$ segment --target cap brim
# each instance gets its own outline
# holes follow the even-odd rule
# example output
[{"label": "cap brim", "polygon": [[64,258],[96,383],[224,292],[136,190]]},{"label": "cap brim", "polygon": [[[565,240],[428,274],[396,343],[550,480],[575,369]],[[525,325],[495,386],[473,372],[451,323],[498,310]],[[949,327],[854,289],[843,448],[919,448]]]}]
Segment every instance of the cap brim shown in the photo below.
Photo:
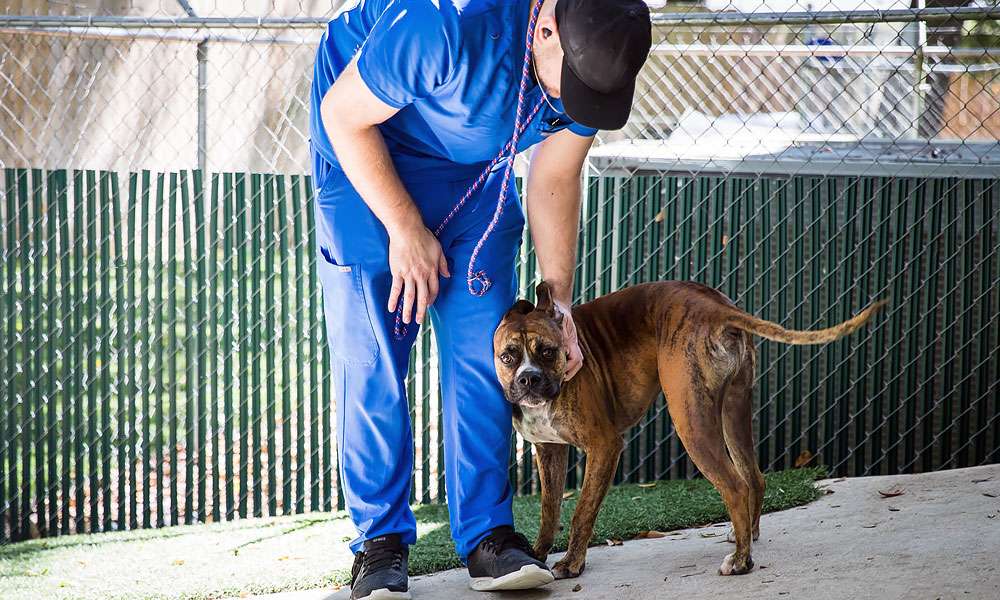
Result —
[{"label": "cap brim", "polygon": [[579,124],[601,130],[616,130],[622,128],[627,121],[631,111],[635,87],[634,80],[621,89],[611,93],[603,93],[589,87],[573,73],[564,60],[561,73],[560,99],[568,115]]}]

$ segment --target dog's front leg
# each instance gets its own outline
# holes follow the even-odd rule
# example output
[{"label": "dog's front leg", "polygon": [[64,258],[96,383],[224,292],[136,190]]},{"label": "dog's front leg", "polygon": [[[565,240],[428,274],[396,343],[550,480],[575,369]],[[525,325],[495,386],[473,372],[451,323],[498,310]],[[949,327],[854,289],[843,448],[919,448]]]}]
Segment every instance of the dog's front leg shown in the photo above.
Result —
[{"label": "dog's front leg", "polygon": [[569,542],[566,555],[554,565],[552,571],[557,579],[573,578],[579,576],[584,571],[587,548],[592,537],[594,524],[601,505],[613,478],[623,446],[622,438],[617,437],[602,444],[596,444],[586,449],[587,461],[583,487],[572,520]]},{"label": "dog's front leg", "polygon": [[545,560],[552,546],[559,524],[561,503],[567,474],[568,452],[569,446],[562,444],[534,444],[536,461],[541,485],[541,513],[539,533],[534,546],[534,552],[540,560]]}]

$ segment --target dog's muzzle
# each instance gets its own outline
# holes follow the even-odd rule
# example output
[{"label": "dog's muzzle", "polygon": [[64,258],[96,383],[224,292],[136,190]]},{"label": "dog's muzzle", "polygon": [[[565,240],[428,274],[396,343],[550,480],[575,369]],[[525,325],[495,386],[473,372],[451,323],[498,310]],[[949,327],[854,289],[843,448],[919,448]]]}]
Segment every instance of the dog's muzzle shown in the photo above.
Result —
[{"label": "dog's muzzle", "polygon": [[514,378],[505,394],[509,402],[532,407],[537,407],[556,398],[560,392],[561,382],[557,379],[536,368],[521,369]]}]

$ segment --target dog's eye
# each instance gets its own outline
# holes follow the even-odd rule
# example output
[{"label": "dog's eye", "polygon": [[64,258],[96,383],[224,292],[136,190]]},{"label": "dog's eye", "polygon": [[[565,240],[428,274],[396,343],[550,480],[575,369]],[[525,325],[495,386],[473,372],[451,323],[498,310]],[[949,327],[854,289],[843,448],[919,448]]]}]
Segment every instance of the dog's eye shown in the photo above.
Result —
[{"label": "dog's eye", "polygon": [[545,348],[541,351],[541,355],[543,359],[550,361],[555,359],[557,352],[555,348],[548,347],[550,348]]},{"label": "dog's eye", "polygon": [[514,358],[510,353],[505,352],[500,355],[500,359],[503,364],[509,365],[513,362]]}]

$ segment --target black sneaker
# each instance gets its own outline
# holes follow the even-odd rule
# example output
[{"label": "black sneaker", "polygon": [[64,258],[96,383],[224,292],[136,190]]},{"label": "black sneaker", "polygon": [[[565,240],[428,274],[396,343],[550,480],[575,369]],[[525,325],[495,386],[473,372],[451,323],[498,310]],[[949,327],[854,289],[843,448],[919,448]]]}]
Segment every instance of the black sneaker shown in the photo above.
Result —
[{"label": "black sneaker", "polygon": [[365,541],[363,550],[355,554],[355,560],[352,568],[351,591],[351,600],[410,600],[408,589],[407,568],[408,548],[401,543],[400,535],[395,534],[387,534]]},{"label": "black sneaker", "polygon": [[544,562],[540,561],[533,555],[531,547],[524,536],[515,532],[512,526],[502,526],[494,529],[477,547],[469,557],[467,563],[471,580],[470,587],[477,591],[520,590],[537,588],[552,582],[555,578]]}]

